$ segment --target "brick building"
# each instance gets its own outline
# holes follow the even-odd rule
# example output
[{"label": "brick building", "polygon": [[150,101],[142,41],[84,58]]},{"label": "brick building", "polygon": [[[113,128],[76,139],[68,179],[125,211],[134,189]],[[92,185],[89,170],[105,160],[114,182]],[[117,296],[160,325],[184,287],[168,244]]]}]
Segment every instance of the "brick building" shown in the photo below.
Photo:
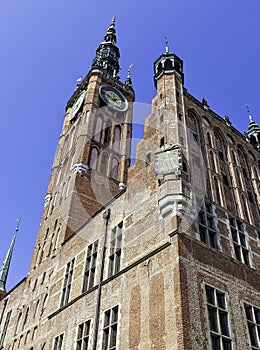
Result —
[{"label": "brick building", "polygon": [[154,62],[154,81],[157,93],[152,102],[152,113],[145,119],[144,136],[137,146],[135,163],[130,166],[134,93],[130,73],[124,83],[118,77],[120,53],[116,41],[115,25],[113,20],[96,52],[90,71],[77,87],[68,103],[47,192],[43,214],[29,270],[28,276],[7,293],[5,287],[15,236],[0,272],[0,349],[69,350],[73,349],[126,350],[193,350],[197,349],[233,350],[260,349],[260,211],[260,162],[259,158],[260,128],[251,118],[248,131],[243,135],[233,127],[228,117],[221,117],[211,110],[205,100],[201,102],[189,94],[184,86],[183,62],[176,54],[166,51]]}]

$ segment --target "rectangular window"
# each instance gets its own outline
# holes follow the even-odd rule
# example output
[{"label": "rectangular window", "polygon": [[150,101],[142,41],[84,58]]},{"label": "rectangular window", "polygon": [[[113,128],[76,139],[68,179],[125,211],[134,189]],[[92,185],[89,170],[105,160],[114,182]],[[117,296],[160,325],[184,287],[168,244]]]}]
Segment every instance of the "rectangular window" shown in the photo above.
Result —
[{"label": "rectangular window", "polygon": [[197,218],[199,230],[200,240],[205,243],[209,246],[218,249],[218,245],[217,234],[214,219],[212,205],[205,203],[200,209],[199,211],[198,218]]},{"label": "rectangular window", "polygon": [[98,240],[92,244],[88,246],[87,251],[86,263],[85,268],[83,286],[82,292],[84,292],[90,289],[94,286],[96,269],[97,260],[98,246]]},{"label": "rectangular window", "polygon": [[53,350],[60,350],[62,349],[63,339],[64,335],[62,334],[58,336],[54,339],[54,343]]},{"label": "rectangular window", "polygon": [[119,272],[121,264],[121,260],[122,240],[122,233],[123,223],[122,221],[119,225],[114,228],[111,232],[110,247],[109,262],[108,273],[108,277],[112,276],[118,272]]},{"label": "rectangular window", "polygon": [[2,347],[4,343],[5,338],[7,331],[11,316],[12,311],[11,310],[7,313],[6,317],[2,332],[0,340],[0,347]]},{"label": "rectangular window", "polygon": [[232,217],[229,217],[229,221],[231,232],[234,250],[236,259],[245,264],[249,266],[250,266],[249,249],[247,243],[247,241],[243,223],[240,221]]},{"label": "rectangular window", "polygon": [[102,346],[102,350],[115,350],[116,348],[117,337],[118,323],[118,306],[116,306],[111,309],[107,310],[104,314],[104,320],[103,335]]},{"label": "rectangular window", "polygon": [[75,259],[72,260],[72,261],[67,264],[63,287],[62,292],[61,304],[60,307],[62,307],[68,303],[70,295],[72,281],[73,271]]},{"label": "rectangular window", "polygon": [[232,350],[232,341],[230,335],[229,324],[229,320],[227,306],[226,298],[226,294],[210,286],[206,285],[205,287],[206,295],[207,309],[210,332],[211,350]]},{"label": "rectangular window", "polygon": [[257,308],[250,305],[245,304],[244,306],[247,320],[248,330],[249,335],[251,344],[251,349],[254,350],[260,349],[260,309]]},{"label": "rectangular window", "polygon": [[89,320],[83,323],[78,326],[78,332],[77,337],[76,350],[88,350],[89,348],[89,341],[90,329],[90,325],[91,321]]}]

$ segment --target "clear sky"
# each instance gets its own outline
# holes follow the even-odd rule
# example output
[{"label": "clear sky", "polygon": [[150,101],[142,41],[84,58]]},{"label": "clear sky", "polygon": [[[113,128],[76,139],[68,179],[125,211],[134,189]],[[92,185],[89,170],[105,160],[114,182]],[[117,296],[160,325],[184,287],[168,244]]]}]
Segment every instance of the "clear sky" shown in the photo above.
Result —
[{"label": "clear sky", "polygon": [[1,0],[0,5],[0,82],[1,128],[0,147],[1,151],[0,194],[1,201],[0,220],[0,264],[3,259],[13,236],[17,217],[22,217],[20,229],[16,244],[8,281],[8,290],[27,274],[32,252],[40,221],[45,194],[63,118],[66,103],[76,86],[76,79],[88,72],[97,47],[111,21],[112,16],[116,16],[117,37],[121,53],[121,79],[125,80],[128,66],[133,62],[132,78],[136,93],[136,101],[149,104],[155,93],[153,82],[153,62],[165,49],[165,34],[168,34],[170,49],[184,60],[185,86],[192,95],[199,99],[206,98],[211,109],[221,116],[228,115],[234,126],[242,132],[246,131],[249,123],[244,104],[249,104],[254,120],[260,124],[260,92],[259,83],[260,23],[259,19],[260,7],[260,0],[160,0],[105,1],[65,0]]}]

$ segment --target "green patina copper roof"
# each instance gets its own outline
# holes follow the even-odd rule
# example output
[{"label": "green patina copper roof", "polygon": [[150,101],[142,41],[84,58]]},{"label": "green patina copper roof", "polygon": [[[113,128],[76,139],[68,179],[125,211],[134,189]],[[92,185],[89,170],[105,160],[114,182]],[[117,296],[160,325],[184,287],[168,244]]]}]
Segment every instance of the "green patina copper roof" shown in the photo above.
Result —
[{"label": "green patina copper roof", "polygon": [[8,272],[10,267],[13,250],[16,238],[16,236],[15,234],[9,248],[4,261],[0,270],[0,291],[5,291],[7,278],[8,276]]}]

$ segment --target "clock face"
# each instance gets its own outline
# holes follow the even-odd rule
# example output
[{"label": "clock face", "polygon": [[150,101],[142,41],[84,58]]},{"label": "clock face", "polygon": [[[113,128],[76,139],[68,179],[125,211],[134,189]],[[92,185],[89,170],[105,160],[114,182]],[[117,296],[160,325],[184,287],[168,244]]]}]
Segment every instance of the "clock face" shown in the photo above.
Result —
[{"label": "clock face", "polygon": [[70,116],[69,115],[69,120],[73,120],[74,119],[82,104],[84,100],[85,96],[85,91],[83,91],[79,96],[77,100],[74,103],[71,109]]},{"label": "clock face", "polygon": [[107,105],[109,107],[122,112],[127,110],[128,106],[128,103],[124,95],[118,90],[108,85],[102,85],[100,88],[99,92],[100,96],[102,99]]}]

